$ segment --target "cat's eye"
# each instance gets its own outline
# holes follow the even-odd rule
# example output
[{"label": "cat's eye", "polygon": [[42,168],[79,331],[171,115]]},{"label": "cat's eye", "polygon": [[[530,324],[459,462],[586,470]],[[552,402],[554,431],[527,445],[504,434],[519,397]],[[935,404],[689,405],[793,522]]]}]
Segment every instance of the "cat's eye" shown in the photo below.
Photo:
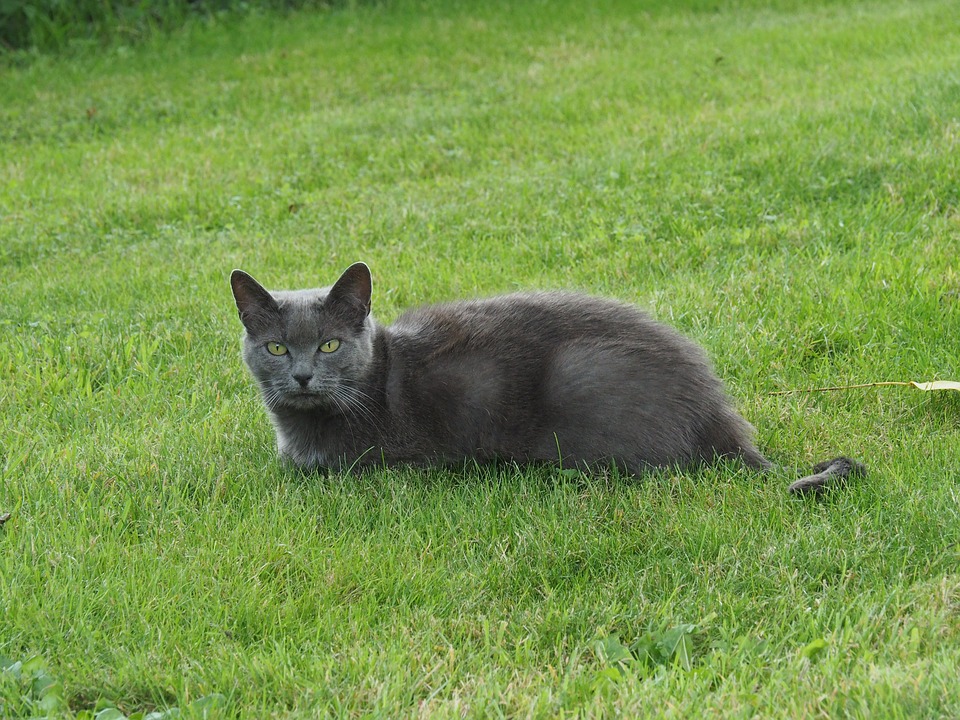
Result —
[{"label": "cat's eye", "polygon": [[269,353],[275,356],[281,356],[287,354],[288,350],[285,346],[279,343],[275,342],[268,342],[266,346]]},{"label": "cat's eye", "polygon": [[339,339],[331,339],[320,346],[320,351],[324,353],[331,353],[335,351],[339,348],[340,344]]}]

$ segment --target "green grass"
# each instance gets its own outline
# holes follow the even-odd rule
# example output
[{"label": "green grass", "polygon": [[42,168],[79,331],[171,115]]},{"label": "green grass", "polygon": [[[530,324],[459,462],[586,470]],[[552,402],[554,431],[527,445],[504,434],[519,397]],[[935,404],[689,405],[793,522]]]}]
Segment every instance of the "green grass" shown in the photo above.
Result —
[{"label": "green grass", "polygon": [[157,33],[181,27],[191,21],[220,22],[241,14],[318,7],[327,8],[341,4],[341,0],[69,0],[5,0],[0,6],[0,53],[17,58],[40,52],[69,52],[73,50],[126,43],[135,45]]},{"label": "green grass", "polygon": [[[960,379],[960,17],[953,2],[522,2],[404,3],[189,26],[136,47],[35,59],[0,70],[0,509],[13,515],[0,532],[0,654],[10,668],[0,674],[0,716],[92,716],[110,705],[129,715],[177,706],[185,717],[435,716],[830,717],[942,718],[960,716],[960,398],[897,388],[775,397],[769,391],[878,380]],[[238,265],[274,288],[326,284],[359,258],[374,268],[374,312],[385,322],[411,304],[525,288],[571,287],[634,301],[704,344],[769,456],[790,469],[764,479],[735,465],[635,479],[573,476],[548,469],[387,470],[356,477],[299,475],[276,461],[271,430],[239,356],[240,329],[226,277]],[[795,501],[784,492],[796,469],[842,451],[866,460],[872,475],[822,502]]]}]

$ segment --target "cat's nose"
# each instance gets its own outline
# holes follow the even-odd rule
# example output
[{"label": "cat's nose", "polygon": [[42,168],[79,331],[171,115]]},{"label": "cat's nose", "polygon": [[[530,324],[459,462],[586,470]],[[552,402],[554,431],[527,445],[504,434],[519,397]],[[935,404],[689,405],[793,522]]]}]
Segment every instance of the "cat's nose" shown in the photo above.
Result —
[{"label": "cat's nose", "polygon": [[312,373],[294,373],[293,378],[299,383],[301,387],[306,388],[312,378]]}]

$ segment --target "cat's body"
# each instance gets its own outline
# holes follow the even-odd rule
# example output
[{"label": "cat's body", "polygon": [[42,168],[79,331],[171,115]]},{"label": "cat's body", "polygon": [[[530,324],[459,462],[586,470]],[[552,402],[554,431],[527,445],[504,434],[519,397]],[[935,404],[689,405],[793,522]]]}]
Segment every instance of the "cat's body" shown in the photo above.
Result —
[{"label": "cat's body", "polygon": [[[751,426],[734,411],[700,347],[629,305],[589,296],[557,292],[518,294],[425,307],[405,313],[390,327],[378,326],[369,314],[371,286],[369,270],[361,262],[350,267],[330,289],[269,293],[246,274],[236,270],[230,280],[245,329],[244,359],[258,383],[276,431],[279,452],[300,467],[346,467],[380,463],[449,464],[468,460],[554,461],[567,466],[615,465],[634,473],[653,467],[708,462],[724,457],[738,457],[751,467],[766,469],[771,465],[753,445]],[[857,467],[831,469],[830,475],[846,475]]]}]

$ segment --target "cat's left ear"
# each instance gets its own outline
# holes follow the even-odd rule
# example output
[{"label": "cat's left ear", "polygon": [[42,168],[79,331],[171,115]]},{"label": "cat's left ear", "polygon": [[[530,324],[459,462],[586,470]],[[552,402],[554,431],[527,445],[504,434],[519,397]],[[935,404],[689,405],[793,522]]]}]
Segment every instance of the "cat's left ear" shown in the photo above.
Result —
[{"label": "cat's left ear", "polygon": [[369,315],[371,307],[372,281],[370,271],[367,265],[362,262],[357,262],[347,268],[336,282],[329,292],[328,301],[344,307],[357,316],[357,320],[361,322]]}]

